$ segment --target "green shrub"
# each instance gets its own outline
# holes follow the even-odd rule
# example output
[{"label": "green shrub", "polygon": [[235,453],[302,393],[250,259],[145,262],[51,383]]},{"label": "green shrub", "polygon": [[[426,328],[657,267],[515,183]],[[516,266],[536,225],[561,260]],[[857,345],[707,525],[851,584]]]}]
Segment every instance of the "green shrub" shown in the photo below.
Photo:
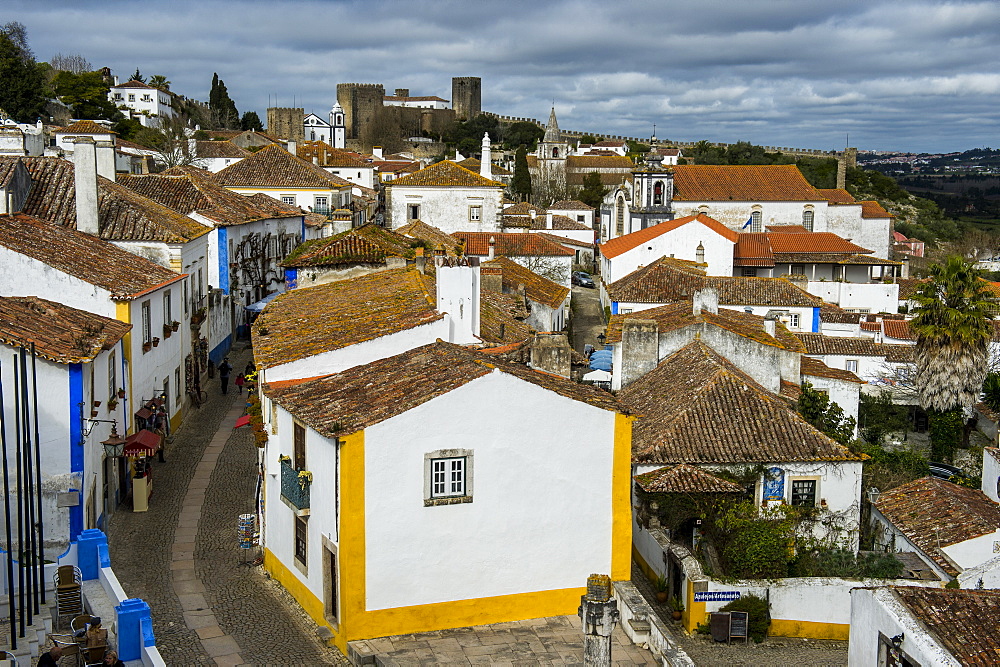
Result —
[{"label": "green shrub", "polygon": [[766,637],[771,620],[769,612],[769,602],[755,595],[744,595],[740,599],[732,601],[721,608],[721,612],[740,611],[748,613],[748,634],[755,643],[761,643]]},{"label": "green shrub", "polygon": [[796,556],[791,565],[790,576],[807,577],[873,578],[882,579],[896,579],[903,573],[903,565],[889,553],[868,553],[856,555],[849,551],[841,549],[802,552]]}]

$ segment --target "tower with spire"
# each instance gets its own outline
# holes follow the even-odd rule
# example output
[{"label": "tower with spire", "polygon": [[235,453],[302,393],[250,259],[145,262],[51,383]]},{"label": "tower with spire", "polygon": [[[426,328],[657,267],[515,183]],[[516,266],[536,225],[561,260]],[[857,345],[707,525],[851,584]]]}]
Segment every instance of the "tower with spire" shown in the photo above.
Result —
[{"label": "tower with spire", "polygon": [[673,187],[673,173],[671,169],[662,165],[663,159],[655,148],[651,148],[645,159],[644,164],[633,171],[633,193],[630,214],[633,227],[630,231],[637,231],[675,218],[672,209]]},{"label": "tower with spire", "polygon": [[545,129],[545,133],[538,145],[537,157],[541,160],[564,160],[567,156],[569,146],[567,142],[563,141],[559,128],[554,107],[552,107],[549,119]]},{"label": "tower with spire", "polygon": [[336,100],[329,113],[329,121],[331,128],[331,142],[334,148],[343,149],[346,147],[346,131],[344,110]]}]

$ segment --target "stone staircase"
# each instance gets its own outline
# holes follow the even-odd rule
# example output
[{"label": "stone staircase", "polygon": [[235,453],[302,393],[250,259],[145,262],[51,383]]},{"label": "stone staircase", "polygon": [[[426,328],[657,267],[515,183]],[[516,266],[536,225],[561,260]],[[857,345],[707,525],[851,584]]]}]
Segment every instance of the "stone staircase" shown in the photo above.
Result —
[{"label": "stone staircase", "polygon": [[33,625],[25,627],[25,637],[19,636],[19,627],[15,628],[15,636],[17,643],[17,649],[11,649],[11,630],[8,601],[7,596],[0,596],[0,647],[13,653],[19,667],[24,667],[34,664],[41,653],[50,648],[52,644],[48,637],[53,631],[54,624],[53,620],[56,616],[56,605],[54,597],[51,592],[47,592],[47,602],[39,609],[40,613],[33,616]]}]

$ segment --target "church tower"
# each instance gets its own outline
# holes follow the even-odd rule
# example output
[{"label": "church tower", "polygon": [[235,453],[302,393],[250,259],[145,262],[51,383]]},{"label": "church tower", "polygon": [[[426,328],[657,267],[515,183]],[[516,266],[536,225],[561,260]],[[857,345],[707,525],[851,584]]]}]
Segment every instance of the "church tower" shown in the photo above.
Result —
[{"label": "church tower", "polygon": [[334,148],[343,149],[346,147],[346,129],[343,109],[338,102],[335,102],[329,114],[329,121],[331,128],[331,142]]},{"label": "church tower", "polygon": [[557,120],[555,111],[553,106],[546,128],[544,136],[538,145],[538,150],[537,155],[539,159],[558,159],[563,160],[567,157],[568,149],[568,143],[563,141]]},{"label": "church tower", "polygon": [[672,207],[673,185],[673,172],[662,165],[663,159],[654,148],[645,156],[645,164],[633,171],[633,192],[631,209],[632,229],[626,231],[626,233],[649,227],[674,218]]}]

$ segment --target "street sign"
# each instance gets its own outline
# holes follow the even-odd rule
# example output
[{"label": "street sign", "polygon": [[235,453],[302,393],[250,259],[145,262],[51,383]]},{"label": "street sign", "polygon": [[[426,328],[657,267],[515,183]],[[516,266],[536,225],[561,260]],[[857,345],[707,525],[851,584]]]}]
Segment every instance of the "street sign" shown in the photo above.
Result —
[{"label": "street sign", "polygon": [[694,592],[694,602],[727,602],[739,599],[741,595],[740,591],[710,591],[706,592]]}]

